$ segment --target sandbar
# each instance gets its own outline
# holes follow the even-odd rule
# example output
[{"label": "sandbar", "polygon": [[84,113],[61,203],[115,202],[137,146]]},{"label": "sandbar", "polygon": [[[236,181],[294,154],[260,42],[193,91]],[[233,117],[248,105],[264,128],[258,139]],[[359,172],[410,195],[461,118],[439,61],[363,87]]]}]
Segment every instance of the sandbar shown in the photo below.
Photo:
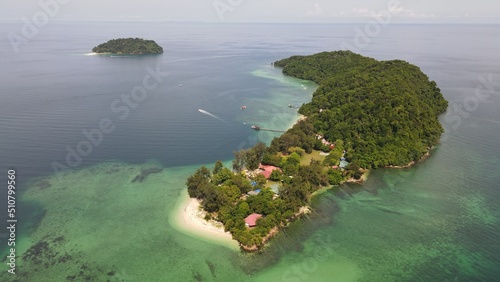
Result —
[{"label": "sandbar", "polygon": [[231,234],[225,231],[222,223],[212,220],[208,221],[204,219],[205,213],[200,206],[200,201],[189,197],[186,191],[181,191],[182,194],[173,212],[170,217],[170,223],[174,228],[183,233],[192,237],[208,242],[228,247],[235,250],[239,249],[239,245],[237,241],[233,239]]}]

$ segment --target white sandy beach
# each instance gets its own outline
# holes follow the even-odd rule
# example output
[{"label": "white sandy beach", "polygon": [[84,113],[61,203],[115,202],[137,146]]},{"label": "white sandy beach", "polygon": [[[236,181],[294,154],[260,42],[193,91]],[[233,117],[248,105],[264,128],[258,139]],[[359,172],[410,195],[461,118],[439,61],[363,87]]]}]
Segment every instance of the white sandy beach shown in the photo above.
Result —
[{"label": "white sandy beach", "polygon": [[183,194],[170,218],[171,225],[179,231],[196,238],[209,242],[214,243],[228,247],[232,249],[239,249],[238,241],[232,239],[232,235],[228,232],[225,232],[222,224],[212,220],[207,222],[204,218],[205,212],[200,209],[200,202],[196,199],[189,198],[187,191],[183,191]]}]

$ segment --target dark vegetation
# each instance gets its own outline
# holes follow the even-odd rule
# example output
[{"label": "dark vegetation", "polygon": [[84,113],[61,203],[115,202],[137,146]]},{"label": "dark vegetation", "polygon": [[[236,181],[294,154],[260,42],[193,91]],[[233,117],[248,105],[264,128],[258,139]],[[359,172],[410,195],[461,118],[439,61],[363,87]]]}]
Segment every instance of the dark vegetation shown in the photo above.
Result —
[{"label": "dark vegetation", "polygon": [[[322,53],[310,56],[296,56],[276,62],[275,66],[283,67],[284,74],[313,81],[319,84],[311,102],[302,106],[299,111],[307,117],[278,138],[274,139],[268,147],[261,143],[249,149],[234,152],[235,157],[231,170],[218,161],[212,170],[202,166],[186,182],[190,197],[200,199],[207,216],[223,223],[225,227],[242,246],[254,246],[258,248],[264,244],[264,239],[274,227],[282,227],[299,215],[300,207],[307,205],[313,193],[322,187],[339,184],[350,178],[359,179],[366,169],[382,167],[391,165],[400,166],[419,160],[437,143],[443,130],[437,118],[448,106],[435,82],[430,82],[427,76],[417,67],[403,61],[391,61],[381,62],[346,51]],[[264,215],[257,222],[257,227],[249,229],[245,225],[244,218],[253,213]],[[268,180],[258,172],[259,164],[277,166],[280,170],[274,170]],[[279,195],[275,195],[269,187],[269,180],[279,184]],[[330,153],[320,160],[310,157],[321,151]],[[339,168],[341,157],[349,163],[347,167]],[[261,188],[261,193],[252,196],[246,193]]]},{"label": "dark vegetation", "polygon": [[[295,159],[293,171],[295,171],[293,178],[281,176],[285,180],[280,191],[280,196],[276,198],[273,191],[265,185],[267,180],[261,175],[246,175],[239,171],[235,173],[218,161],[212,171],[203,166],[187,179],[186,183],[190,197],[202,200],[202,207],[208,214],[208,218],[213,218],[223,223],[226,231],[230,231],[234,238],[243,245],[249,247],[253,246],[262,247],[263,239],[273,227],[286,225],[289,221],[295,217],[300,207],[305,205],[308,201],[308,196],[323,185],[328,185],[328,176],[321,163],[316,162],[308,166],[301,167],[296,157],[293,154],[286,159]],[[253,213],[257,213],[265,216],[257,221],[258,227],[250,229],[245,226],[244,218]],[[234,153],[253,155],[254,148]],[[250,191],[261,188],[261,192],[256,195],[244,195]],[[241,161],[244,167],[248,166],[247,160],[245,156]]]},{"label": "dark vegetation", "polygon": [[[402,166],[422,158],[429,149],[438,143],[443,130],[437,116],[444,112],[448,105],[435,82],[430,80],[419,68],[404,61],[379,61],[346,51],[326,52],[310,56],[296,56],[276,62],[275,66],[283,67],[283,72],[288,75],[314,81],[320,85],[310,103],[303,105],[300,109],[300,113],[308,117],[308,123],[312,126],[312,130],[324,136],[329,140],[343,140],[349,153],[347,159],[362,168],[375,168],[393,165]],[[309,148],[310,144],[303,144],[304,149]]]},{"label": "dark vegetation", "polygon": [[[120,274],[116,272],[116,269],[106,270],[94,262],[87,262],[83,261],[77,244],[71,244],[64,236],[55,234],[53,235],[47,234],[42,240],[35,242],[21,255],[16,258],[22,260],[22,267],[16,267],[15,276],[7,272],[7,271],[0,273],[0,281],[42,281],[38,279],[34,277],[42,277],[39,275],[48,269],[62,269],[66,271],[65,281],[124,281]],[[46,280],[49,281],[64,281],[64,276],[57,280]],[[5,263],[8,259],[6,254],[2,262]]]},{"label": "dark vegetation", "polygon": [[101,53],[124,54],[159,54],[163,53],[163,48],[156,43],[155,41],[151,40],[146,40],[138,38],[122,38],[118,39],[112,39],[105,43],[98,45],[91,50],[96,53]]}]

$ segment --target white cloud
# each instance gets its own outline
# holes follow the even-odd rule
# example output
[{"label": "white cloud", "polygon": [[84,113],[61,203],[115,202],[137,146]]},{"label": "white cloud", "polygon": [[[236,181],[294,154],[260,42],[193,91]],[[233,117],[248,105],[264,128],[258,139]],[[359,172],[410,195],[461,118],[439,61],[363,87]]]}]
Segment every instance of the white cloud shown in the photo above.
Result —
[{"label": "white cloud", "polygon": [[343,17],[348,16],[348,14],[345,10],[341,10],[343,11],[337,12],[332,13],[332,16],[337,17]]},{"label": "white cloud", "polygon": [[313,9],[310,9],[307,13],[308,16],[312,16],[319,15],[323,13],[323,10],[320,4],[319,3],[315,3],[312,8]]},{"label": "white cloud", "polygon": [[367,17],[371,16],[374,12],[371,10],[367,8],[353,8],[352,11],[355,16],[366,17]]},{"label": "white cloud", "polygon": [[436,14],[432,13],[424,13],[418,12],[414,10],[406,8],[402,6],[397,7],[392,9],[375,11],[368,8],[361,8],[357,7],[352,9],[352,13],[345,15],[347,16],[358,17],[362,17],[377,18],[386,16],[388,12],[397,17],[401,19],[407,18],[410,19],[431,19],[440,18]]},{"label": "white cloud", "polygon": [[[397,1],[381,0],[355,0],[351,1],[329,0],[223,0],[217,0],[230,6],[233,10],[226,13],[228,22],[309,22],[334,22],[338,21],[347,22],[358,22],[385,15],[389,12],[393,17],[394,23],[401,22],[436,22],[445,21],[454,16],[464,22],[469,22],[484,18],[489,19],[493,22],[500,22],[500,1],[496,0],[459,1],[455,0],[401,0]],[[220,20],[213,6],[214,0],[190,0],[176,1],[154,0],[143,1],[135,0],[88,0],[84,1],[71,1],[63,8],[56,19],[87,20],[101,19],[112,20],[121,20],[125,18],[141,20],[165,20],[218,22]],[[32,15],[39,9],[38,0],[9,1],[3,0],[6,4],[6,9],[0,9],[0,19],[19,20],[23,17]]]}]

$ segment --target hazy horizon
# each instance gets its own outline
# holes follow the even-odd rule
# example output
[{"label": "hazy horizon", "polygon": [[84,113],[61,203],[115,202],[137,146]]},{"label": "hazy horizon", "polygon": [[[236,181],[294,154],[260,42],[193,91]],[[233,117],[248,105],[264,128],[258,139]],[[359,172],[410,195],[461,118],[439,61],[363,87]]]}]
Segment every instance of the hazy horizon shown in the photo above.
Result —
[{"label": "hazy horizon", "polygon": [[318,0],[313,1],[293,0],[274,0],[270,1],[258,0],[249,1],[245,0],[186,0],[182,2],[174,2],[155,0],[150,0],[146,3],[134,0],[97,2],[96,0],[81,1],[75,0],[29,0],[21,2],[9,2],[5,2],[0,13],[0,19],[9,21],[27,19],[33,22],[37,17],[40,22],[44,20],[42,13],[47,14],[50,21],[136,21],[140,22],[149,21],[188,22],[275,23],[356,23],[372,21],[377,19],[386,23],[414,23],[418,24],[433,23],[458,24],[500,24],[500,2],[484,0],[474,1],[463,1],[443,0],[436,3],[430,0],[415,1],[407,0],[359,0],[350,2]]}]

